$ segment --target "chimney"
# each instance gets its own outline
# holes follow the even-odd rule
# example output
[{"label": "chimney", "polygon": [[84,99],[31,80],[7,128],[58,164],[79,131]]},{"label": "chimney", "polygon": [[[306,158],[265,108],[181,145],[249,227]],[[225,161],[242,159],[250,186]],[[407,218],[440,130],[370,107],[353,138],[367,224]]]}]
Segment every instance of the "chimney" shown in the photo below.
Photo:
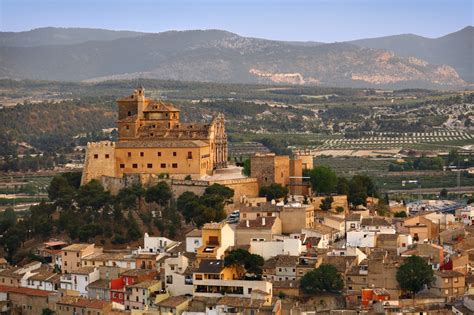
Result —
[{"label": "chimney", "polygon": [[249,220],[246,220],[246,227],[249,228],[250,227],[249,224]]},{"label": "chimney", "polygon": [[264,226],[266,225],[265,222],[266,224],[265,217],[262,217],[262,226]]}]

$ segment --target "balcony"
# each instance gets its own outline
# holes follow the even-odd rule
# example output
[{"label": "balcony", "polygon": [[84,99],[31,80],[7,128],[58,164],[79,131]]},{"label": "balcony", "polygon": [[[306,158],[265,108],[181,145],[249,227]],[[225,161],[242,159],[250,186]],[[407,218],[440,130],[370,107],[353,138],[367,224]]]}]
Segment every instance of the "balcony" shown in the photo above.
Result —
[{"label": "balcony", "polygon": [[211,245],[205,245],[200,247],[199,247],[197,251],[197,256],[201,257],[212,258],[216,258],[218,249],[219,249],[219,246]]}]

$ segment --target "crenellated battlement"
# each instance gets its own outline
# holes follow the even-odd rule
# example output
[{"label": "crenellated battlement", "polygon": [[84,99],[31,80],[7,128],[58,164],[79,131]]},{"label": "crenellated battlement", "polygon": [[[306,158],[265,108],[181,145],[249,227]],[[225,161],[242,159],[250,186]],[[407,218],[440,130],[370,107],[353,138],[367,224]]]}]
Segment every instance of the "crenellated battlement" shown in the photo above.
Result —
[{"label": "crenellated battlement", "polygon": [[115,142],[109,141],[102,141],[98,142],[88,142],[87,144],[87,148],[105,148],[110,147],[114,148],[115,146]]}]

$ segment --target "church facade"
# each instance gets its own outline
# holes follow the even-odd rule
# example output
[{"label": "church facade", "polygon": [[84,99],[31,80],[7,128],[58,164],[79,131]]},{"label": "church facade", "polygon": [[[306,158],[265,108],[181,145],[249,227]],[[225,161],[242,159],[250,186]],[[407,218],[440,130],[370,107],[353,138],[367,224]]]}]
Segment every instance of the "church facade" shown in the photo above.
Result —
[{"label": "church facade", "polygon": [[106,141],[88,144],[82,178],[82,184],[105,176],[121,178],[126,174],[152,174],[156,175],[165,174],[172,178],[183,179],[189,175],[193,179],[199,179],[207,175],[212,175],[215,170],[227,167],[227,137],[225,131],[225,123],[223,114],[216,115],[210,123],[186,123],[180,121],[180,111],[170,103],[146,98],[144,88],[136,89],[132,94],[117,101],[118,107],[118,142]]}]

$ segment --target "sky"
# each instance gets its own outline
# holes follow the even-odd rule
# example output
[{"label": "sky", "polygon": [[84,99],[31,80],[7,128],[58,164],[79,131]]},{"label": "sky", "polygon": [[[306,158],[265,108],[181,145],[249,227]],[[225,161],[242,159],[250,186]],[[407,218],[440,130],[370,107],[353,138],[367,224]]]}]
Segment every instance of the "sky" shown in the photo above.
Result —
[{"label": "sky", "polygon": [[439,37],[473,24],[473,0],[285,0],[170,0],[166,1],[158,0],[0,0],[0,31],[25,31],[36,28],[49,26],[60,27],[81,27],[152,32],[160,32],[170,30],[209,29],[220,29],[230,31],[240,35],[271,39],[286,40],[332,42],[399,34],[411,33],[427,37]]}]

